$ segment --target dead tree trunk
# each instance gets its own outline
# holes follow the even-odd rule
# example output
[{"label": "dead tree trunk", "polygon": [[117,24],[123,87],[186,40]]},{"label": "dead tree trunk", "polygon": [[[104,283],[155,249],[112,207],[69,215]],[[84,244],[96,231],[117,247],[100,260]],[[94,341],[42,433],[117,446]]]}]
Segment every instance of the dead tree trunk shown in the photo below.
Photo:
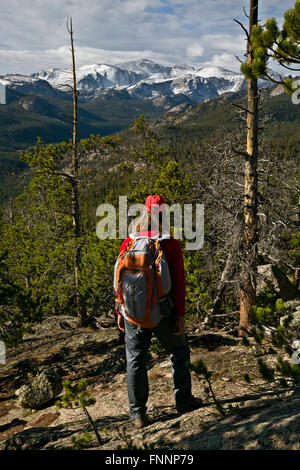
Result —
[{"label": "dead tree trunk", "polygon": [[72,176],[71,180],[72,188],[72,214],[75,242],[74,265],[75,289],[76,313],[77,313],[79,326],[84,326],[87,322],[86,306],[83,298],[80,292],[80,283],[79,274],[81,259],[81,248],[80,244],[81,230],[81,223],[79,199],[79,190],[78,186],[79,170],[78,139],[78,97],[76,79],[76,72],[75,57],[72,22],[72,17],[68,21],[67,28],[70,35],[72,60],[72,70],[73,84],[72,88],[73,94],[73,127],[72,150]]},{"label": "dead tree trunk", "polygon": [[[256,292],[257,243],[257,169],[258,147],[258,95],[257,78],[248,79],[248,98],[247,121],[247,155],[245,163],[244,204],[244,239],[243,256],[244,260],[242,268],[242,274],[240,300],[240,317],[239,332],[240,336],[247,335],[249,331],[251,322],[251,308],[255,304]],[[250,0],[249,29],[249,33],[247,45],[247,61],[250,65],[253,60],[251,42],[252,28],[258,21],[258,0]]]},{"label": "dead tree trunk", "polygon": [[212,307],[209,313],[205,318],[201,326],[204,330],[204,328],[215,326],[214,325],[218,318],[222,318],[225,316],[219,313],[221,304],[226,287],[226,285],[231,275],[233,268],[233,264],[234,254],[232,250],[228,256],[225,265],[224,269],[217,287],[217,292],[212,304]]},{"label": "dead tree trunk", "polygon": [[226,260],[225,266],[220,279],[217,290],[217,293],[212,304],[211,315],[215,315],[218,314],[226,286],[226,284],[231,276],[231,275],[233,268],[233,263],[235,255],[236,254],[232,251],[231,251],[228,256]]}]

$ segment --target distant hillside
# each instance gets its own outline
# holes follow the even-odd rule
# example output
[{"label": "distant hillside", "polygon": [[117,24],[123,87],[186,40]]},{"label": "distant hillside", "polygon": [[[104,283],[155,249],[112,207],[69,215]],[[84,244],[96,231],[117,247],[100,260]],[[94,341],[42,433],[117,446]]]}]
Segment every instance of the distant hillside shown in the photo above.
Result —
[{"label": "distant hillside", "polygon": [[[77,69],[77,84],[79,92],[79,137],[85,137],[92,133],[104,135],[111,134],[127,128],[137,115],[145,114],[154,120],[173,108],[182,105],[195,105],[210,99],[243,92],[247,88],[247,83],[242,74],[219,67],[198,68],[181,64],[170,66],[159,64],[147,59],[142,59],[115,65],[103,64],[86,65]],[[72,105],[69,86],[72,75],[70,70],[54,68],[46,71],[40,71],[31,75],[11,74],[0,76],[0,82],[5,88],[7,105],[0,105],[0,122],[2,131],[0,137],[0,200],[6,200],[9,196],[19,193],[19,187],[10,176],[12,172],[22,170],[25,166],[19,162],[19,152],[35,144],[38,135],[47,143],[70,139],[71,133],[68,117],[72,111]],[[215,124],[213,121],[202,133],[213,130]],[[260,87],[269,86],[269,82],[260,80]]]},{"label": "distant hillside", "polygon": [[[92,133],[104,135],[112,134],[128,128],[136,117],[142,114],[147,115],[152,119],[158,133],[169,139],[175,138],[183,143],[210,137],[217,129],[225,126],[229,132],[238,124],[234,117],[238,109],[232,105],[245,97],[245,91],[226,93],[217,98],[207,100],[197,105],[182,103],[175,106],[173,101],[169,101],[168,97],[151,100],[139,100],[128,97],[127,91],[121,90],[103,94],[92,100],[79,103],[79,137],[85,137]],[[24,94],[12,89],[8,96],[8,104],[0,106],[0,123],[2,131],[0,138],[0,180],[1,184],[0,197],[4,203],[9,196],[14,196],[20,192],[24,179],[18,180],[11,173],[25,169],[19,159],[19,151],[34,145],[38,135],[47,143],[68,140],[72,134],[68,118],[72,110],[72,102],[69,94],[60,91],[58,96]],[[263,133],[269,137],[274,148],[278,148],[283,155],[295,157],[299,155],[300,141],[299,129],[300,117],[300,107],[293,104],[290,96],[282,92],[279,87],[274,86],[264,91],[264,103],[261,113],[269,117]]]},{"label": "distant hillside", "polygon": [[[229,132],[233,131],[238,126],[237,115],[238,108],[233,105],[238,104],[247,97],[244,91],[237,93],[227,93],[216,99],[206,100],[205,102],[198,105],[186,107],[183,110],[178,107],[172,109],[155,121],[155,128],[158,133],[165,138],[171,140],[176,137],[176,142],[190,143],[204,139],[208,139],[219,129],[224,128]],[[262,131],[264,136],[268,139],[273,148],[278,150],[284,158],[300,158],[300,135],[299,131],[300,123],[300,107],[293,104],[290,95],[284,93],[281,86],[275,85],[267,89],[263,90],[262,103],[259,116],[265,120]]]},{"label": "distant hillside", "polygon": [[[72,112],[72,100],[65,92],[61,98],[38,95],[22,95],[15,92],[9,95],[8,105],[0,105],[0,124],[1,128],[0,141],[0,200],[6,200],[11,195],[19,193],[19,185],[15,186],[14,179],[10,176],[12,172],[23,170],[25,165],[19,161],[19,152],[34,145],[38,135],[48,144],[70,139],[72,135],[69,119]],[[112,134],[130,126],[136,116],[143,114],[149,115],[153,119],[165,111],[164,106],[158,107],[153,103],[148,101],[123,99],[111,95],[107,96],[100,96],[92,101],[79,104],[79,138],[87,137],[90,133],[105,135]]]}]

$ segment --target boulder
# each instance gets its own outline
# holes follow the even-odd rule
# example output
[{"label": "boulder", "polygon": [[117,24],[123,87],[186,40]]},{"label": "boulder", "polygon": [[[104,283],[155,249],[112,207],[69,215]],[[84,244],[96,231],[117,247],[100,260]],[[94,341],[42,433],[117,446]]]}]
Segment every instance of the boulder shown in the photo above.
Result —
[{"label": "boulder", "polygon": [[277,266],[270,264],[262,265],[257,268],[258,273],[257,280],[257,293],[260,293],[264,287],[273,287],[275,290],[284,301],[288,301],[292,299],[299,298],[300,293],[298,289],[292,284],[284,273]]},{"label": "boulder", "polygon": [[286,93],[285,90],[284,86],[280,84],[280,85],[275,86],[270,93],[270,96],[278,96],[283,94]]},{"label": "boulder", "polygon": [[[289,308],[289,312],[292,316],[292,320],[288,324],[286,328],[287,331],[292,341],[295,341],[300,340],[300,300],[291,300],[284,305]],[[286,315],[280,318],[280,324],[283,326],[289,315]]]},{"label": "boulder", "polygon": [[60,394],[62,390],[62,382],[60,377],[56,371],[52,368],[48,368],[36,376],[32,382],[28,385],[24,385],[14,393],[19,397],[19,401],[20,405],[24,408],[29,408],[34,409],[38,408],[47,403]]}]

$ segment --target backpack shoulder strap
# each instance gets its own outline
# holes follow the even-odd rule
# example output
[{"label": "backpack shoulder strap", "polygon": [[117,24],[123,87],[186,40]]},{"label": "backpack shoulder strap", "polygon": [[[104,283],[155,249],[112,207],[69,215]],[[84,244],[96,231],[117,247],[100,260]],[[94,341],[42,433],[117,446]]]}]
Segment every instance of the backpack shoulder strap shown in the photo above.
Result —
[{"label": "backpack shoulder strap", "polygon": [[130,241],[126,243],[126,245],[123,249],[119,254],[119,258],[121,254],[126,252],[129,251],[132,246],[136,240],[136,238],[129,237],[132,239]]}]

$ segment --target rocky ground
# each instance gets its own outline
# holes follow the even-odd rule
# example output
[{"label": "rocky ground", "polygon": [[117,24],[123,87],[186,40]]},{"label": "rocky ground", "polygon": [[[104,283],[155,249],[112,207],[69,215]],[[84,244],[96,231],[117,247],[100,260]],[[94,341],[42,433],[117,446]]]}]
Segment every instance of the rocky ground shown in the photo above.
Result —
[{"label": "rocky ground", "polygon": [[[96,439],[88,445],[92,449],[108,449],[129,448],[132,444],[141,449],[149,445],[156,449],[179,449],[183,450],[214,449],[287,449],[300,450],[300,397],[299,390],[271,395],[265,394],[273,388],[259,377],[256,360],[261,356],[269,364],[275,364],[279,351],[265,347],[245,346],[232,332],[213,329],[200,331],[187,327],[193,362],[201,358],[213,373],[212,385],[216,396],[223,404],[226,414],[223,418],[214,405],[212,397],[205,394],[203,381],[192,375],[194,395],[204,398],[204,405],[201,409],[179,416],[176,412],[172,391],[172,379],[169,358],[154,339],[149,352],[149,372],[150,393],[148,407],[151,424],[141,430],[136,430],[128,418],[126,379],[126,366],[124,345],[120,344],[118,332],[115,326],[102,324],[99,329],[77,329],[73,317],[56,317],[45,321],[37,327],[35,333],[27,336],[23,344],[7,353],[6,364],[0,366],[0,449],[69,449],[73,447],[72,437],[78,438],[87,430],[94,436],[81,409],[57,409],[54,399],[38,409],[27,409],[22,407],[15,393],[22,385],[30,383],[41,370],[54,367],[62,379],[69,379],[75,382],[82,377],[86,378],[89,390],[97,402],[88,408],[104,444],[98,448]],[[249,386],[243,378],[246,372],[255,380]]]}]

